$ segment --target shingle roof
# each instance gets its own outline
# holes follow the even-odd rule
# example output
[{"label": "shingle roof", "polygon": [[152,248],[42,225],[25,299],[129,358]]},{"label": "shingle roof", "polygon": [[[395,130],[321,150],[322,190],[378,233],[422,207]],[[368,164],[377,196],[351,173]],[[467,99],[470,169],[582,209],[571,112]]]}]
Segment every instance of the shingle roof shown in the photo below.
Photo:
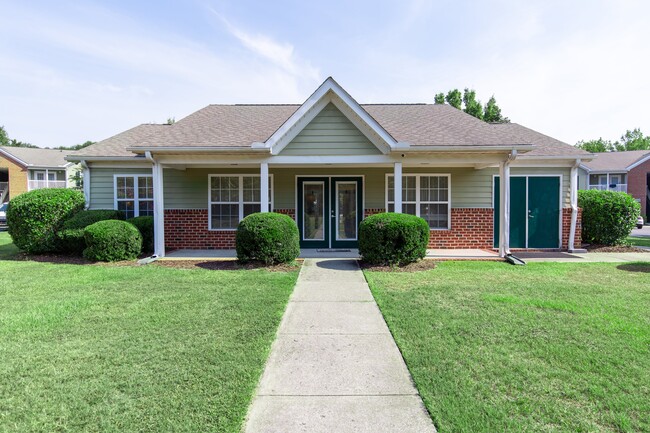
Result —
[{"label": "shingle roof", "polygon": [[500,129],[508,132],[526,143],[530,143],[536,146],[532,151],[525,153],[526,157],[543,156],[573,156],[578,157],[582,155],[586,157],[591,156],[591,154],[581,149],[543,134],[523,126],[516,123],[505,123],[493,125]]},{"label": "shingle roof", "polygon": [[604,153],[599,153],[597,158],[592,161],[582,164],[587,167],[588,167],[590,171],[626,171],[629,166],[642,159],[642,158],[650,156],[650,151],[646,150],[640,150],[638,151],[608,152]]},{"label": "shingle roof", "polygon": [[17,159],[23,162],[28,166],[43,167],[50,168],[48,167],[58,168],[63,167],[70,163],[63,158],[68,155],[76,152],[72,151],[68,151],[49,149],[34,148],[14,147],[9,146],[5,147],[0,147],[0,149]]},{"label": "shingle roof", "polygon": [[[301,105],[210,105],[177,122],[172,127],[150,136],[136,146],[157,147],[187,147],[202,146],[225,147],[250,147],[251,143],[266,141]],[[361,106],[397,141],[406,142],[415,146],[501,145],[526,144],[496,127],[475,118],[448,105],[412,104],[372,104]]]},{"label": "shingle roof", "polygon": [[170,125],[156,124],[142,124],[111,137],[79,150],[74,156],[82,159],[86,156],[95,157],[99,156],[106,157],[133,157],[136,155],[132,152],[125,149],[128,147],[136,145],[144,141],[151,135],[158,131],[168,128]]},{"label": "shingle roof", "polygon": [[[133,157],[134,153],[125,149],[132,147],[188,147],[232,147],[249,148],[253,142],[265,142],[301,105],[210,105],[170,125],[143,124],[83,149],[75,157]],[[527,154],[539,156],[577,156],[590,154],[572,146],[517,124],[491,124],[484,122],[446,104],[370,104],[361,106],[397,141],[408,143],[413,146],[477,146],[534,144],[537,148]]]}]

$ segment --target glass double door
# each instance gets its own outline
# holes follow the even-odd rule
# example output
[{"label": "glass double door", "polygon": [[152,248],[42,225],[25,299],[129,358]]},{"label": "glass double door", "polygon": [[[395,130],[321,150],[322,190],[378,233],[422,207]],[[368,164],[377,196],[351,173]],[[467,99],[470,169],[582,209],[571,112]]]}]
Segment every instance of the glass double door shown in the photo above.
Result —
[{"label": "glass double door", "polygon": [[297,183],[297,220],[300,233],[300,244],[302,248],[356,248],[358,244],[358,228],[363,216],[363,209],[362,190],[363,182],[361,177],[299,177]]}]

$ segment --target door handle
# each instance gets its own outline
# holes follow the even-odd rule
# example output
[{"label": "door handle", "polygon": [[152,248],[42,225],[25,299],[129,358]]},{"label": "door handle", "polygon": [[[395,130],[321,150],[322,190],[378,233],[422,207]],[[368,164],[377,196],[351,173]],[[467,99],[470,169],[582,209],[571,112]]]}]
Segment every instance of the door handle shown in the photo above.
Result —
[{"label": "door handle", "polygon": [[530,212],[532,211],[528,210],[528,217],[532,219],[533,217],[534,219],[534,215]]}]

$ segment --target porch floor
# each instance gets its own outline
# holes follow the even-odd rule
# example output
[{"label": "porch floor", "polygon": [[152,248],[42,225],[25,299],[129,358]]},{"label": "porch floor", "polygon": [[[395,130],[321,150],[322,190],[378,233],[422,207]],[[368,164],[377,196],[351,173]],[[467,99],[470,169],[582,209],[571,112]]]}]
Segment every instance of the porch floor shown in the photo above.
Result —
[{"label": "porch floor", "polygon": [[[236,255],[235,249],[210,250],[182,249],[173,251],[166,254],[165,259],[202,260],[234,259]],[[438,259],[498,259],[498,253],[479,249],[429,249],[425,258]],[[340,250],[301,249],[300,258],[359,258],[359,254],[358,249]]]}]

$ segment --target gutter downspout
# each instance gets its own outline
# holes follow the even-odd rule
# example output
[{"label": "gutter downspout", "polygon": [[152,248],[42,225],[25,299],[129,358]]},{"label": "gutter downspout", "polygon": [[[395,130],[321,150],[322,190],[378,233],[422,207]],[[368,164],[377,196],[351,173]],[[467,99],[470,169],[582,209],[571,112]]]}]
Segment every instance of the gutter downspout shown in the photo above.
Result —
[{"label": "gutter downspout", "polygon": [[165,256],[164,237],[164,217],[163,186],[163,180],[162,178],[163,172],[161,164],[154,159],[150,151],[145,151],[145,158],[152,163],[153,188],[154,192],[154,255],[150,258],[154,260]]},{"label": "gutter downspout", "polygon": [[501,203],[500,222],[499,245],[499,253],[500,257],[504,258],[511,255],[509,247],[510,207],[510,163],[516,159],[517,155],[517,149],[512,149],[506,160],[500,163],[500,191]]},{"label": "gutter downspout", "polygon": [[572,212],[571,219],[570,232],[568,242],[568,252],[579,252],[575,248],[575,237],[577,225],[578,209],[578,196],[577,192],[578,188],[578,168],[581,163],[581,159],[577,159],[571,169],[570,178],[570,199]]},{"label": "gutter downspout", "polygon": [[[85,198],[85,209],[89,209],[90,205],[90,169],[85,160],[80,160],[80,164],[83,169],[83,190]],[[67,175],[67,169],[66,171],[66,177]]]}]

